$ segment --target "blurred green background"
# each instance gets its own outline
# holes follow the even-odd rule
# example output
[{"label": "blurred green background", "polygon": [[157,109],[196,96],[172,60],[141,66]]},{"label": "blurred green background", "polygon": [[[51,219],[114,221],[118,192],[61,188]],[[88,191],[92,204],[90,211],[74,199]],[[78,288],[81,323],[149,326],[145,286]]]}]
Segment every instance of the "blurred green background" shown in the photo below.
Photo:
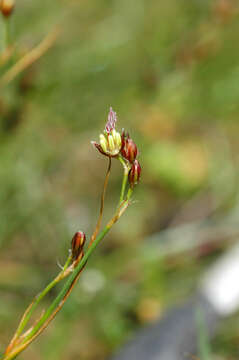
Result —
[{"label": "blurred green background", "polygon": [[[9,61],[3,64],[3,54],[0,58],[0,74],[1,78],[23,56],[58,25],[60,32],[56,42],[40,59],[0,89],[0,333],[0,352],[4,349],[15,329],[22,313],[31,300],[58,271],[57,262],[64,263],[73,233],[79,229],[86,232],[89,238],[97,219],[101,191],[108,162],[90,144],[104,128],[110,105],[118,113],[118,129],[123,127],[129,131],[140,151],[139,159],[142,165],[142,181],[134,193],[134,201],[127,213],[113,229],[91,258],[77,287],[61,312],[47,330],[21,355],[22,359],[70,360],[75,359],[89,360],[104,359],[141,326],[161,316],[168,309],[186,299],[195,291],[202,272],[238,238],[239,199],[238,195],[239,69],[239,10],[237,0],[137,0],[125,1],[49,0],[33,1],[23,0],[17,2],[15,11],[11,19],[11,40],[16,49]],[[239,359],[239,316],[235,315],[225,322],[211,345],[214,359]],[[119,197],[122,169],[115,161],[106,199],[105,221],[111,216]],[[4,24],[1,18],[0,29],[0,46],[4,49]],[[45,305],[50,304],[54,291],[45,301]]]}]

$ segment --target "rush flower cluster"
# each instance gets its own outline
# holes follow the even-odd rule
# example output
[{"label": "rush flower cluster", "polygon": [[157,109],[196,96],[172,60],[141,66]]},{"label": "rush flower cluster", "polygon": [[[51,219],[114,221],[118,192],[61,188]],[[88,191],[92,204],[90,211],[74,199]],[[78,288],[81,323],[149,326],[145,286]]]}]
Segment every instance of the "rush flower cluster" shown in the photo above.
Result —
[{"label": "rush flower cluster", "polygon": [[111,106],[108,116],[108,120],[105,127],[104,131],[99,137],[99,144],[94,141],[92,143],[103,155],[116,158],[120,156],[129,164],[130,170],[128,176],[129,183],[132,189],[138,182],[140,178],[141,172],[141,167],[139,162],[136,158],[138,154],[138,150],[136,145],[134,141],[130,138],[129,134],[122,130],[122,134],[116,131],[116,126],[117,118],[116,114],[113,110]]},{"label": "rush flower cluster", "polygon": [[99,139],[99,144],[95,142],[92,142],[95,147],[104,155],[110,157],[117,157],[119,154],[121,149],[122,143],[121,136],[119,132],[117,132],[115,128],[117,119],[116,114],[111,107],[108,116],[108,120],[105,127],[103,134],[100,134]]}]

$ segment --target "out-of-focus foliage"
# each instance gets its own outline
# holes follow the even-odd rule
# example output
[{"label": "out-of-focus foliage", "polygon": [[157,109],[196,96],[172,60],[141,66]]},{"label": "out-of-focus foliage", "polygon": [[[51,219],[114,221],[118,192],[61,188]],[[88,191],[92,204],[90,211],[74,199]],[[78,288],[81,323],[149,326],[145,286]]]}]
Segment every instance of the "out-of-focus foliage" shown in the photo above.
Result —
[{"label": "out-of-focus foliage", "polygon": [[[237,0],[159,0],[106,1],[48,0],[18,1],[11,23],[12,38],[16,44],[16,57],[21,57],[40,42],[55,26],[60,26],[60,34],[54,46],[37,62],[0,91],[0,350],[3,350],[14,330],[21,314],[32,298],[57,272],[57,260],[64,262],[72,236],[79,228],[89,234],[94,228],[99,207],[99,199],[107,163],[90,145],[90,140],[96,139],[104,126],[109,106],[118,113],[118,126],[126,128],[139,146],[142,169],[142,180],[134,195],[135,200],[127,214],[106,239],[88,264],[79,284],[60,314],[42,337],[21,356],[25,359],[102,359],[127,338],[139,325],[155,319],[169,307],[188,297],[195,289],[202,270],[214,260],[231,242],[231,231],[238,216],[238,199],[239,65],[239,10]],[[229,320],[215,340],[212,350],[224,359],[238,359],[238,322]],[[155,254],[154,245],[164,245],[160,232],[189,222],[190,248],[174,254],[184,235],[175,231],[171,248],[163,257],[159,249]],[[205,230],[203,248],[196,241],[198,221],[219,223],[229,218],[229,230],[222,236],[211,239]],[[107,220],[118,200],[121,175],[121,169],[113,165],[113,172],[107,195],[105,216]],[[1,77],[12,65],[13,58],[8,64],[0,68]],[[4,25],[0,23],[0,43],[3,47]],[[158,234],[153,241],[146,240],[154,233]]]}]

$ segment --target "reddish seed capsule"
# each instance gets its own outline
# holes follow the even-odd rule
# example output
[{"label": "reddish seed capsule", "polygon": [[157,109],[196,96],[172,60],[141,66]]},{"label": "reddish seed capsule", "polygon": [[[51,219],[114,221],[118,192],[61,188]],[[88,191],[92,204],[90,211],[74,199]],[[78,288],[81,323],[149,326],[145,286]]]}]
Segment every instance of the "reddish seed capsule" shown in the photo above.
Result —
[{"label": "reddish seed capsule", "polygon": [[3,15],[6,17],[10,16],[14,9],[15,5],[15,0],[0,0],[0,9]]},{"label": "reddish seed capsule", "polygon": [[141,167],[138,161],[139,160],[135,160],[132,165],[131,169],[129,173],[128,178],[131,188],[133,188],[139,181],[141,173]]},{"label": "reddish seed capsule", "polygon": [[85,243],[86,237],[84,232],[80,231],[79,231],[77,232],[76,232],[72,239],[71,245],[72,247],[72,255],[74,259],[77,259],[82,251]]},{"label": "reddish seed capsule", "polygon": [[126,135],[124,131],[123,130],[122,137],[122,143],[121,152],[122,156],[130,162],[133,163],[137,156],[138,151],[137,148],[136,144],[134,142],[129,136],[129,134]]}]

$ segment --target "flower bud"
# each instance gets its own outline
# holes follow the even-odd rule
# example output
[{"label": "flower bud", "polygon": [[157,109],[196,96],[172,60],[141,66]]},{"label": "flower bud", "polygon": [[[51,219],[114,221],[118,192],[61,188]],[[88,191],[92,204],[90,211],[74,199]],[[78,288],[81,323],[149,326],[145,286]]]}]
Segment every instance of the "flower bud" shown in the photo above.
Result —
[{"label": "flower bud", "polygon": [[73,259],[77,259],[82,252],[85,242],[86,238],[85,233],[81,231],[77,231],[79,232],[76,232],[72,239],[71,245],[72,255]]},{"label": "flower bud", "polygon": [[133,163],[137,156],[138,151],[137,148],[136,144],[134,142],[129,136],[129,134],[126,135],[123,130],[122,137],[122,143],[121,152],[122,156],[130,162]]},{"label": "flower bud", "polygon": [[139,181],[141,173],[141,167],[138,161],[139,160],[134,160],[133,164],[132,165],[131,169],[129,173],[128,178],[131,188],[133,188]]},{"label": "flower bud", "polygon": [[0,9],[3,15],[6,17],[10,16],[14,9],[15,5],[15,0],[0,0]]}]

